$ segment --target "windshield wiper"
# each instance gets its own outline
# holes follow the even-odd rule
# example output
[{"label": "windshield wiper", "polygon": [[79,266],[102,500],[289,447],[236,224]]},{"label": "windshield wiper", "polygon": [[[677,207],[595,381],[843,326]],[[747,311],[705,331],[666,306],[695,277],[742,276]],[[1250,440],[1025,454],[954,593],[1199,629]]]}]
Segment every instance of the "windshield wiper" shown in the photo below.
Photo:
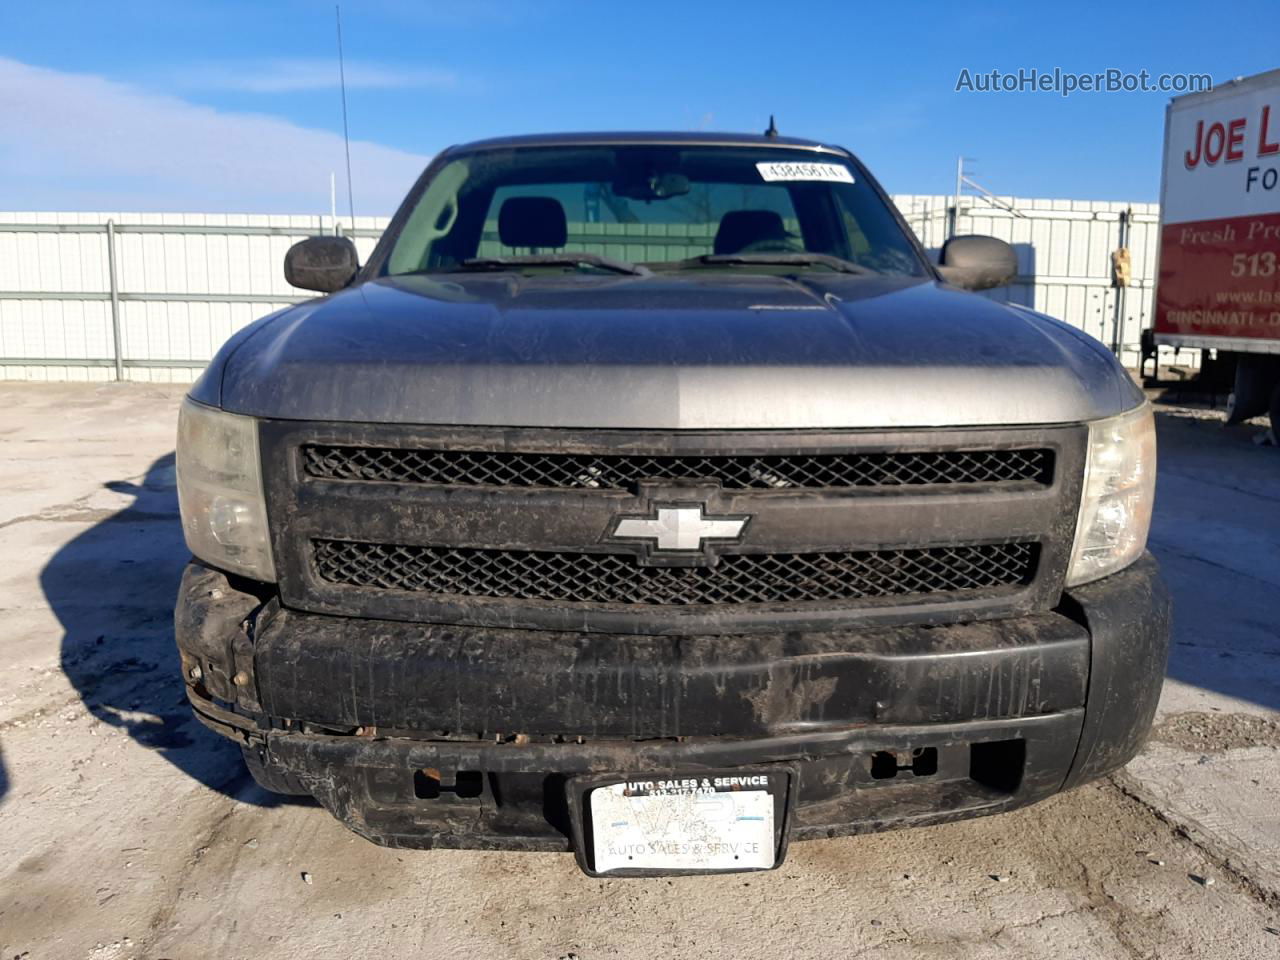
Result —
[{"label": "windshield wiper", "polygon": [[874,273],[871,269],[842,258],[825,254],[804,252],[800,253],[770,252],[759,253],[709,254],[683,261],[690,265],[734,265],[823,266],[837,272],[862,275]]},{"label": "windshield wiper", "polygon": [[625,261],[597,254],[565,252],[561,253],[480,257],[467,259],[451,269],[461,271],[502,271],[514,266],[573,266],[586,265],[625,275],[643,276],[650,275],[648,268]]}]

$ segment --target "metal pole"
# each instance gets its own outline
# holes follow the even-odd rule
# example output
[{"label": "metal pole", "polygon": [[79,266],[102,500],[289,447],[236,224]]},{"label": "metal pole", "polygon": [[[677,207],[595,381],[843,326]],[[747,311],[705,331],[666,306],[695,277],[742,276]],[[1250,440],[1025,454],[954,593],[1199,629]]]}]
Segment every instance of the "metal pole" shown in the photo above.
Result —
[{"label": "metal pole", "polygon": [[[1125,285],[1117,285],[1115,295],[1115,309],[1113,323],[1113,340],[1112,349],[1114,354],[1123,361],[1124,339],[1127,303],[1126,289]],[[1129,221],[1132,211],[1130,209],[1120,213],[1118,223],[1118,248],[1123,249],[1129,246]]]},{"label": "metal pole", "polygon": [[115,246],[115,226],[113,220],[109,219],[106,224],[106,234],[111,313],[113,337],[115,380],[119,382],[124,380],[118,282]]},{"label": "metal pole", "polygon": [[959,232],[959,226],[960,208],[964,177],[963,173],[964,159],[962,155],[957,157],[956,182],[949,237],[955,237]]}]

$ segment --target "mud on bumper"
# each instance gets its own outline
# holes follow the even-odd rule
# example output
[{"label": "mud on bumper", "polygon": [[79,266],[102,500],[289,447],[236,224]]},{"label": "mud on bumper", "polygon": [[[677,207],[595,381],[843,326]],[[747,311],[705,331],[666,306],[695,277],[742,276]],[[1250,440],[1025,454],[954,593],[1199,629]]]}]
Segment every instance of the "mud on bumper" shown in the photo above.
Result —
[{"label": "mud on bumper", "polygon": [[574,848],[574,778],[602,774],[651,774],[777,766],[794,772],[790,838],[827,837],[990,814],[1030,803],[1120,767],[1137,751],[1154,715],[1168,652],[1169,600],[1150,556],[1117,575],[1068,593],[1055,612],[987,622],[786,635],[682,637],[615,636],[431,625],[301,614],[238,589],[219,572],[193,563],[185,573],[177,610],[177,638],[191,701],[199,720],[293,772],[338,819],[372,841],[391,846],[565,850]]}]

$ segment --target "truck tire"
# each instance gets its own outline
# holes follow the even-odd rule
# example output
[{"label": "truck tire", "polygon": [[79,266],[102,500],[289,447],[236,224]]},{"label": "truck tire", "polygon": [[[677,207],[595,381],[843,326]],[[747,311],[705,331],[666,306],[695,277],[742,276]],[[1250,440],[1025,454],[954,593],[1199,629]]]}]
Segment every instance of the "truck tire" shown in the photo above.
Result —
[{"label": "truck tire", "polygon": [[1278,382],[1274,388],[1271,395],[1269,407],[1270,426],[1271,441],[1274,446],[1280,446],[1280,382]]},{"label": "truck tire", "polygon": [[241,749],[245,764],[256,783],[265,790],[276,794],[292,796],[310,796],[311,792],[294,773],[267,758],[262,748],[242,745]]},{"label": "truck tire", "polygon": [[1227,413],[1227,423],[1237,423],[1267,413],[1269,404],[1274,409],[1276,387],[1280,384],[1280,358],[1271,355],[1251,354],[1238,354],[1235,377],[1234,388],[1229,398]]}]

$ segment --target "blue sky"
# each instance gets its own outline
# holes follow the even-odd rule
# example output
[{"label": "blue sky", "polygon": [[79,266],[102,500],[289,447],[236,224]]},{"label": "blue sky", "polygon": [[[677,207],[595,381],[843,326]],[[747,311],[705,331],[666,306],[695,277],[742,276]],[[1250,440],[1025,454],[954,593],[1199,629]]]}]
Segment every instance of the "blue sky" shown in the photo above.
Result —
[{"label": "blue sky", "polygon": [[[974,177],[996,193],[1025,196],[1150,201],[1157,197],[1165,93],[956,93],[959,71],[1049,69],[1209,73],[1216,82],[1280,66],[1274,3],[1166,3],[1154,11],[1137,4],[892,4],[741,2],[666,2],[347,0],[343,7],[357,213],[388,214],[428,157],[450,143],[506,133],[617,128],[761,130],[772,112],[782,132],[840,143],[856,151],[892,193],[951,192],[956,155],[972,156]],[[328,208],[328,170],[342,170],[333,5],[309,0],[11,2],[0,10],[0,142],[0,209],[203,210],[312,213]]]}]

